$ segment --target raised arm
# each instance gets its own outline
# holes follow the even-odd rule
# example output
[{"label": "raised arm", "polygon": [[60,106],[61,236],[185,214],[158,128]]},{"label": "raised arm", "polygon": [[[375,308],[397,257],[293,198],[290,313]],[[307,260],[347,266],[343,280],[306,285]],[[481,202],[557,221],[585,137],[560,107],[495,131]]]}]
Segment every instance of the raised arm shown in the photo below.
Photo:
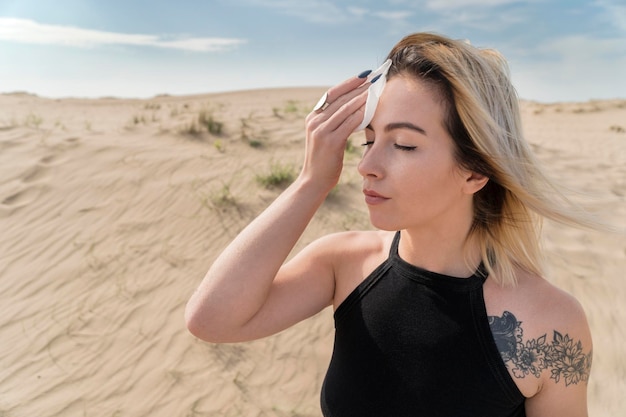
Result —
[{"label": "raised arm", "polygon": [[328,90],[329,106],[322,111],[309,114],[306,120],[306,141],[303,167],[297,179],[259,216],[238,235],[215,261],[186,306],[185,317],[188,329],[197,337],[210,342],[233,342],[260,338],[277,332],[321,310],[332,302],[334,290],[334,275],[326,245],[322,241],[306,249],[287,264],[283,264],[311,219],[339,178],[343,164],[343,155],[347,139],[362,120],[368,84],[364,79],[354,77]]}]

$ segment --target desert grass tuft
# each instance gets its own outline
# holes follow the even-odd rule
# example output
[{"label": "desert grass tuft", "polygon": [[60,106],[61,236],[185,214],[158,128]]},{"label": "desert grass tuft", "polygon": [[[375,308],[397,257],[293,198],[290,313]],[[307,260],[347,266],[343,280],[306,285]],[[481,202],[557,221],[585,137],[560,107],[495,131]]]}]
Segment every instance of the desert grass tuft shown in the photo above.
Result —
[{"label": "desert grass tuft", "polygon": [[210,133],[214,135],[218,136],[222,134],[224,124],[214,118],[213,114],[205,110],[201,110],[198,115],[198,121],[199,125],[205,128]]},{"label": "desert grass tuft", "polygon": [[252,124],[254,117],[253,113],[249,113],[248,117],[240,119],[240,140],[246,143],[251,147],[256,149],[264,147],[264,137],[256,132]]},{"label": "desert grass tuft", "polygon": [[217,151],[221,153],[225,152],[225,147],[223,141],[220,139],[218,139],[214,141],[213,145]]},{"label": "desert grass tuft", "polygon": [[262,175],[257,175],[256,178],[257,182],[266,188],[270,189],[273,188],[285,188],[295,180],[297,172],[293,165],[277,163],[271,163],[269,173]]},{"label": "desert grass tuft", "polygon": [[272,107],[273,116],[277,118],[282,119],[287,115],[291,115],[290,114],[298,116],[300,115],[301,111],[300,103],[296,100],[288,100],[283,106],[282,108],[276,107]]},{"label": "desert grass tuft", "polygon": [[213,208],[219,209],[223,209],[229,207],[237,207],[237,200],[230,190],[230,184],[223,184],[221,188],[212,191],[209,195],[209,200]]},{"label": "desert grass tuft", "polygon": [[298,102],[294,100],[289,100],[286,104],[284,108],[284,112],[287,113],[298,113],[299,109],[298,104]]},{"label": "desert grass tuft", "polygon": [[277,107],[273,107],[272,110],[274,117],[281,119],[283,118],[283,117],[280,112],[280,109]]},{"label": "desert grass tuft", "polygon": [[255,139],[249,138],[247,141],[250,147],[257,149],[262,148],[264,145],[263,141],[259,139]]},{"label": "desert grass tuft", "polygon": [[25,117],[24,124],[26,127],[30,127],[34,128],[39,129],[41,125],[43,122],[43,118],[37,114],[31,112]]},{"label": "desert grass tuft", "polygon": [[142,124],[146,124],[147,122],[147,120],[144,114],[140,114],[142,115],[134,115],[132,120],[134,125]]},{"label": "desert grass tuft", "polygon": [[345,151],[347,154],[356,155],[360,154],[360,150],[359,147],[355,146],[352,138],[349,138],[346,143]]}]

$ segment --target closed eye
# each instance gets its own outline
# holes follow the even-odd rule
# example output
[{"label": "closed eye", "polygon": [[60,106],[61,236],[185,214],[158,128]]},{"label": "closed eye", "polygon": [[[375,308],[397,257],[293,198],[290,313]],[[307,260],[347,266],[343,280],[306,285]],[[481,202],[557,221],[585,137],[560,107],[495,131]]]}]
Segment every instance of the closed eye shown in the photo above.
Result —
[{"label": "closed eye", "polygon": [[[418,147],[414,146],[408,146],[396,144],[393,144],[394,148],[399,150],[406,151],[412,151],[416,149]],[[361,146],[366,147],[371,147],[374,143],[374,141],[366,141],[366,142],[361,145]]]}]

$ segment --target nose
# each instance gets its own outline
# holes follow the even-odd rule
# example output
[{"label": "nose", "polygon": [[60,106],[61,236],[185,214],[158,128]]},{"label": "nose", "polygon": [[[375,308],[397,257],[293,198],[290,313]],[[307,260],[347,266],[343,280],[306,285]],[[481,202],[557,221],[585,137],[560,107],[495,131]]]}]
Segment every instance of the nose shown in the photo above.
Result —
[{"label": "nose", "polygon": [[384,166],[380,153],[375,144],[372,144],[367,147],[359,163],[357,168],[359,173],[364,179],[367,178],[373,179],[382,178],[384,174]]}]

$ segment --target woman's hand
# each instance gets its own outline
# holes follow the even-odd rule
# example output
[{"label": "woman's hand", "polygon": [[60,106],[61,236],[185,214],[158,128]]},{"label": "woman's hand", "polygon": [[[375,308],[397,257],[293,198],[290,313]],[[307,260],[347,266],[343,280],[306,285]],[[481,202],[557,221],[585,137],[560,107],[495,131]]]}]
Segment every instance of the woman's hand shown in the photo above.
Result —
[{"label": "woman's hand", "polygon": [[306,117],[306,135],[305,158],[300,178],[316,184],[327,193],[336,185],[339,179],[343,165],[343,158],[347,140],[350,135],[359,125],[363,119],[368,87],[370,83],[363,75],[368,73],[364,73],[359,76],[353,77],[331,88],[327,92],[326,106],[319,110],[314,110]]}]

